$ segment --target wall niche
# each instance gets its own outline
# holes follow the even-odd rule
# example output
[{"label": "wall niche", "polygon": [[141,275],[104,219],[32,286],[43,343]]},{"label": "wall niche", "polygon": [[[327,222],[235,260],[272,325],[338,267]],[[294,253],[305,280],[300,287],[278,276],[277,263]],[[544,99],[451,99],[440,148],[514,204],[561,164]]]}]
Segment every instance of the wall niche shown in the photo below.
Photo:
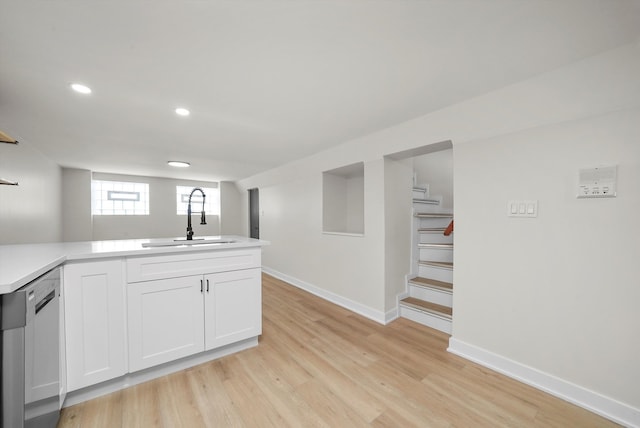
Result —
[{"label": "wall niche", "polygon": [[364,163],[360,162],[323,172],[323,233],[355,235],[360,236],[364,234]]}]

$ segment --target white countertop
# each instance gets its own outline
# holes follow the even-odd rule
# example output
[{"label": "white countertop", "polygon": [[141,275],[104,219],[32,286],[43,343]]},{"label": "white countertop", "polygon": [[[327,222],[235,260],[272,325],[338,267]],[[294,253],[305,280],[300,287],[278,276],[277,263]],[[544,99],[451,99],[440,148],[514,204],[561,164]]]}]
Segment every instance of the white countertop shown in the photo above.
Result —
[{"label": "white countertop", "polygon": [[92,241],[52,243],[8,245],[0,245],[0,294],[10,293],[25,285],[51,269],[67,261],[115,257],[144,256],[148,255],[220,250],[237,248],[256,247],[268,245],[267,241],[238,236],[209,236],[197,238],[233,240],[233,243],[221,243],[151,247],[143,248],[142,243],[153,243],[161,241],[170,241],[177,238]]}]

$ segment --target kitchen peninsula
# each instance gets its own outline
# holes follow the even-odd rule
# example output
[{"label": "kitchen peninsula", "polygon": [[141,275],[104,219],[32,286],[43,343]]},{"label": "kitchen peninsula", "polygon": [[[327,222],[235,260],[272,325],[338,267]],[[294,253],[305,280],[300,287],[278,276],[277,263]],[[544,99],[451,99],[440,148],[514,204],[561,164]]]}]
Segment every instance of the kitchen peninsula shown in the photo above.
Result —
[{"label": "kitchen peninsula", "polygon": [[64,360],[61,370],[67,393],[65,405],[70,405],[188,367],[255,346],[262,331],[261,314],[261,248],[269,242],[238,236],[202,237],[190,243],[172,238],[9,245],[0,245],[0,294],[11,293],[57,266],[62,266],[63,279],[61,304]]}]

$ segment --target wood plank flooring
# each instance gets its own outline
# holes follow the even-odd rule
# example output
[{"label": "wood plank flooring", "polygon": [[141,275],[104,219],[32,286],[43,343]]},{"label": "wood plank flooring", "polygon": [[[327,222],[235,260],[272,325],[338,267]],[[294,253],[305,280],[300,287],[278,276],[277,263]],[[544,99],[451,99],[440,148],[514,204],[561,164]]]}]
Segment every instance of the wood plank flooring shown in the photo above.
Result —
[{"label": "wood plank flooring", "polygon": [[263,334],[257,347],[83,403],[63,409],[58,428],[133,427],[412,427],[612,427],[617,425],[587,411],[446,352],[448,335],[405,319],[399,319],[384,327],[269,276],[263,274]]}]

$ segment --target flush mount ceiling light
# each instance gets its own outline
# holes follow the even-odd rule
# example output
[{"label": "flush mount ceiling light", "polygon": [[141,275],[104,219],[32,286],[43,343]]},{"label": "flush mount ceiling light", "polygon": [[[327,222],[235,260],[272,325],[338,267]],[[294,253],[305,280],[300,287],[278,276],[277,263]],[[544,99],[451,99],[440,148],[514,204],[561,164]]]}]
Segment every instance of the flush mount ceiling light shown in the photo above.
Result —
[{"label": "flush mount ceiling light", "polygon": [[168,165],[175,167],[185,168],[190,166],[190,163],[182,161],[167,161]]},{"label": "flush mount ceiling light", "polygon": [[89,94],[93,91],[87,86],[82,84],[76,83],[74,83],[70,85],[73,90],[79,93],[84,94]]},{"label": "flush mount ceiling light", "polygon": [[190,112],[189,110],[185,108],[180,107],[175,109],[175,113],[181,116],[187,116],[191,113]]}]

